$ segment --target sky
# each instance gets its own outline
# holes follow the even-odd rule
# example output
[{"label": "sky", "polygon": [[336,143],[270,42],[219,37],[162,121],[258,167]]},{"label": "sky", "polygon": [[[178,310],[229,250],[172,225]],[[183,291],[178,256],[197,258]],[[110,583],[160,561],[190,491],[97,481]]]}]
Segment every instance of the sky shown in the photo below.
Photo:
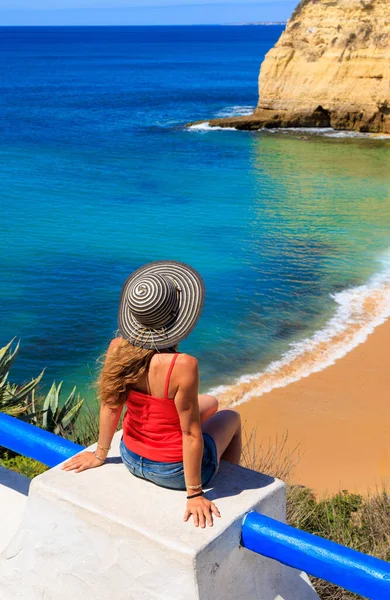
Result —
[{"label": "sky", "polygon": [[285,21],[291,14],[298,0],[245,0],[243,2],[224,0],[62,0],[0,0],[0,25],[138,25],[158,25],[229,24],[265,21]]}]

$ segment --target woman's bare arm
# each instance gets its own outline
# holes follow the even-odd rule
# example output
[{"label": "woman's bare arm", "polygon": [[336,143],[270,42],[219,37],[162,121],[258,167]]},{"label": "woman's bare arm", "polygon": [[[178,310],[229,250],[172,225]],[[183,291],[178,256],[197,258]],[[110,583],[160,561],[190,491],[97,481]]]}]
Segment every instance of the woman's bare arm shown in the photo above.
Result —
[{"label": "woman's bare arm", "polygon": [[[185,479],[187,485],[194,486],[201,483],[201,467],[203,452],[203,438],[200,419],[198,400],[198,393],[199,377],[198,364],[195,358],[187,355],[183,355],[180,359],[180,383],[175,398],[175,404],[178,411],[183,437],[183,456]],[[201,486],[198,490],[192,490],[187,487],[189,496],[201,490]]]},{"label": "woman's bare arm", "polygon": [[[184,473],[187,490],[187,496],[194,496],[202,491],[201,482],[201,469],[204,446],[200,418],[198,399],[199,373],[197,360],[187,355],[181,355],[179,367],[176,374],[179,378],[179,385],[175,397],[175,404],[178,411],[183,437],[183,453]],[[200,495],[188,500],[184,518],[186,522],[192,514],[195,526],[206,527],[206,521],[209,526],[213,526],[213,515],[221,516],[215,504]],[[201,484],[198,489],[192,489],[188,486],[197,486]]]},{"label": "woman's bare arm", "polygon": [[[62,467],[63,470],[68,471],[74,470],[76,473],[93,467],[101,466],[106,458],[123,409],[122,405],[115,408],[110,407],[107,403],[102,402],[100,409],[98,446],[95,453],[85,451],[76,455],[66,462]],[[107,353],[106,359],[112,355],[119,342],[117,338],[110,343]]]}]

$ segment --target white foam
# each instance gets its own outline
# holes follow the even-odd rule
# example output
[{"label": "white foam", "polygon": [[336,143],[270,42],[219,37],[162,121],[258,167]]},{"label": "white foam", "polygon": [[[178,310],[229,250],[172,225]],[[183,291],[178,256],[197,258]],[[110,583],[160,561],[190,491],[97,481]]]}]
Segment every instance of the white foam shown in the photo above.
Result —
[{"label": "white foam", "polygon": [[216,118],[222,118],[238,116],[248,116],[254,113],[255,107],[247,105],[243,106],[229,106],[223,109],[216,113]]},{"label": "white foam", "polygon": [[340,131],[332,130],[334,131],[325,134],[326,137],[343,138],[347,138],[380,139],[390,139],[390,135],[383,134],[367,133],[352,131]]},{"label": "white foam", "polygon": [[[335,138],[369,139],[374,140],[390,140],[390,135],[384,134],[365,133],[352,131],[346,131],[336,130],[330,127],[326,128],[300,127],[292,127],[290,128],[260,128],[259,131],[274,134],[282,134],[287,135],[291,133],[296,133]],[[229,107],[219,112],[217,117],[222,118],[249,115],[253,113],[254,107]],[[189,130],[201,132],[214,131],[238,131],[237,127],[230,127],[210,126],[209,122],[204,122],[188,127]],[[233,112],[234,109],[241,109],[242,111],[246,108],[248,112]],[[232,109],[232,112],[228,112],[229,108]]]},{"label": "white foam", "polygon": [[220,126],[215,127],[211,127],[209,123],[210,122],[203,122],[198,124],[192,125],[188,128],[189,130],[201,132],[216,131],[222,131],[220,130],[229,131],[238,131],[236,128],[232,127],[218,127]]},{"label": "white foam", "polygon": [[[264,372],[242,376],[229,386],[220,386],[213,389],[209,393],[218,395],[231,392],[237,387],[237,393],[241,384],[254,383],[249,391],[244,391],[232,405],[237,405],[245,402],[253,397],[257,397],[276,388],[283,387],[313,373],[324,369],[365,341],[370,333],[390,317],[390,250],[381,260],[383,268],[380,273],[373,276],[366,284],[342,291],[332,296],[336,304],[336,310],[334,316],[325,324],[324,328],[314,333],[312,337],[290,344],[290,348],[281,359],[270,364]],[[294,368],[294,361],[298,366]],[[302,362],[298,361],[302,357]]]},{"label": "white foam", "polygon": [[275,128],[269,129],[265,128],[262,130],[270,133],[280,133],[284,134],[293,133],[304,133],[308,134],[334,138],[349,138],[372,139],[382,139],[386,140],[390,139],[390,135],[384,134],[367,133],[352,131],[340,130],[336,130],[330,127],[331,128],[294,127],[289,128]]},{"label": "white foam", "polygon": [[273,133],[277,133],[279,132],[285,134],[292,133],[290,132],[297,133],[320,134],[326,135],[336,131],[332,128],[324,128],[302,127],[292,127],[290,128],[264,128],[263,131]]}]

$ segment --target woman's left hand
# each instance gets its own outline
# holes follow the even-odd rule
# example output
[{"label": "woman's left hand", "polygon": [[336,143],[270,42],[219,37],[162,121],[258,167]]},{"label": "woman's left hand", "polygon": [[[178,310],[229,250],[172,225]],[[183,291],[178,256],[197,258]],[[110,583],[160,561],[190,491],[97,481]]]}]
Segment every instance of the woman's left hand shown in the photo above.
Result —
[{"label": "woman's left hand", "polygon": [[218,517],[222,516],[214,503],[203,496],[199,497],[196,496],[192,499],[188,497],[187,505],[184,517],[184,521],[187,522],[192,514],[195,527],[205,528],[206,522],[210,527],[213,526],[213,514]]},{"label": "woman's left hand", "polygon": [[103,462],[96,458],[95,454],[93,452],[85,451],[76,455],[66,462],[64,464],[61,468],[62,470],[69,471],[73,470],[77,473],[85,470],[102,466]]}]

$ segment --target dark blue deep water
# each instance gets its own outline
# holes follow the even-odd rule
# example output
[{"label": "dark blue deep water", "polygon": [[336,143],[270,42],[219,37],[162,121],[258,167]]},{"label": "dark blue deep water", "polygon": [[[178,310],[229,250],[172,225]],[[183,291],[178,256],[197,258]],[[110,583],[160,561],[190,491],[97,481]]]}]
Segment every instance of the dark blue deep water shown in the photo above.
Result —
[{"label": "dark blue deep water", "polygon": [[21,351],[12,371],[14,380],[28,380],[46,367],[44,382],[64,380],[67,389],[75,383],[89,396],[98,356],[104,351],[116,328],[117,305],[122,284],[130,272],[147,261],[171,258],[190,263],[202,273],[208,290],[205,308],[200,324],[181,349],[195,354],[200,359],[203,388],[232,382],[238,375],[261,370],[288,350],[290,342],[306,339],[323,326],[339,306],[332,295],[363,284],[386,267],[390,220],[389,205],[390,173],[389,147],[387,140],[309,133],[253,133],[184,128],[188,121],[224,115],[249,113],[257,102],[257,80],[260,63],[281,34],[282,26],[235,27],[0,28],[0,347],[14,336],[21,338]]}]

